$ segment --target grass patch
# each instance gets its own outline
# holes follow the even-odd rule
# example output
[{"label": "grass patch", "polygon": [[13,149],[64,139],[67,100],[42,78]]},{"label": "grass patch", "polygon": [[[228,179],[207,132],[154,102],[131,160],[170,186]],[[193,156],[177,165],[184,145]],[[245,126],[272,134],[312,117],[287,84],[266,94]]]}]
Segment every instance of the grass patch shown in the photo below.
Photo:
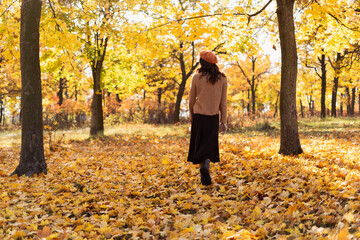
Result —
[{"label": "grass patch", "polygon": [[[130,124],[110,125],[105,125],[105,136],[127,135],[142,136],[147,136],[151,135],[160,137],[171,136],[178,136],[180,137],[188,135],[190,124],[178,125],[169,124],[165,125],[143,124]],[[307,135],[310,134],[327,134],[335,131],[336,132],[346,131],[355,132],[360,131],[360,118],[351,117],[335,118],[329,118],[324,119],[314,118],[309,118],[299,119],[299,133]],[[231,134],[236,134],[241,133],[247,136],[266,135],[275,137],[280,134],[280,119],[259,119],[252,121],[248,121],[244,127],[235,127],[229,126],[228,133]],[[74,129],[50,131],[52,135],[52,141],[56,141],[83,140],[89,138],[90,128],[88,127]],[[21,138],[21,130],[6,130],[4,131],[0,131],[0,146],[7,146],[20,144]],[[49,131],[44,131],[45,143],[49,137]]]},{"label": "grass patch", "polygon": [[[140,124],[123,124],[119,125],[105,125],[105,136],[126,135],[144,136],[153,135],[158,137],[162,137],[170,135],[184,136],[187,134],[189,125],[170,125],[172,124],[164,125]],[[66,130],[44,131],[44,135],[45,143],[49,138],[49,132],[52,136],[52,141],[57,141],[82,140],[86,139],[90,137],[90,127],[85,127],[83,128],[79,128]],[[0,146],[8,146],[20,144],[21,140],[21,130],[8,130],[0,132]]]}]

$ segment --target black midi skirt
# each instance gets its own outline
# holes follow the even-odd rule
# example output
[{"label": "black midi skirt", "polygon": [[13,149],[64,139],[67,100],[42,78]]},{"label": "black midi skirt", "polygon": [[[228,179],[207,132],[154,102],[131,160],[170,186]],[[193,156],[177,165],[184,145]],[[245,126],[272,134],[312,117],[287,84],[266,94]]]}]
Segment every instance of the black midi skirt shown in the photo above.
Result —
[{"label": "black midi skirt", "polygon": [[219,133],[219,115],[214,115],[210,116],[208,115],[194,114],[192,119],[191,132],[190,143],[188,157],[187,161],[194,164],[198,164],[208,158],[212,162],[220,162],[219,153],[218,135]]}]

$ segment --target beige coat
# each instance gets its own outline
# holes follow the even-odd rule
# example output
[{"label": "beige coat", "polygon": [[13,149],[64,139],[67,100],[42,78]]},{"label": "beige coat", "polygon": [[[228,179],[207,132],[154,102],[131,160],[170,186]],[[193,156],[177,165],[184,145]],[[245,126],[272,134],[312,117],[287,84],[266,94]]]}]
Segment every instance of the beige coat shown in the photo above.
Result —
[{"label": "beige coat", "polygon": [[190,89],[189,100],[190,118],[192,119],[192,114],[215,115],[221,113],[220,118],[220,123],[227,123],[227,77],[221,77],[214,85],[207,80],[207,76],[202,76],[202,73],[198,73],[193,76],[191,85]]}]

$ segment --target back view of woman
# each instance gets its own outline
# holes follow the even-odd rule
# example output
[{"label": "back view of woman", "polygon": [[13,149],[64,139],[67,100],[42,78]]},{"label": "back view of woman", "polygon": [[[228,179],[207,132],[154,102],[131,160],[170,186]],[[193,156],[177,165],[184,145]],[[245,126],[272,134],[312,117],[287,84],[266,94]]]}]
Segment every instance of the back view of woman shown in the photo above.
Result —
[{"label": "back view of woman", "polygon": [[[210,51],[200,51],[200,67],[197,72],[193,77],[190,90],[189,103],[191,127],[191,136],[188,157],[188,161],[194,164],[200,164],[201,182],[204,185],[210,185],[211,181],[210,172],[209,173],[210,162],[220,162],[219,153],[218,135],[219,131],[219,119],[220,121],[220,132],[225,133],[227,129],[227,103],[226,99],[227,95],[227,79],[225,75],[219,71],[218,67],[216,64],[218,60],[215,54]],[[220,120],[219,117],[219,111],[220,113]]]}]

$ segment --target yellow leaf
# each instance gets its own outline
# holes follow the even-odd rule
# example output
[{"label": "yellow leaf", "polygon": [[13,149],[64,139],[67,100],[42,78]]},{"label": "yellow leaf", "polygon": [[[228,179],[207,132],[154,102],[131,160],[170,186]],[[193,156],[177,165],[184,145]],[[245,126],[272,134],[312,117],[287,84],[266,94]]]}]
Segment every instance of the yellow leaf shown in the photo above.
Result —
[{"label": "yellow leaf", "polygon": [[166,165],[169,164],[169,159],[166,155],[162,160],[162,164]]},{"label": "yellow leaf", "polygon": [[17,231],[11,236],[13,240],[14,239],[23,239],[25,235],[25,232],[21,231]]},{"label": "yellow leaf", "polygon": [[90,232],[94,229],[94,225],[91,224],[87,222],[85,222],[85,227],[84,231],[89,232]]},{"label": "yellow leaf", "polygon": [[241,239],[242,240],[254,240],[258,238],[253,234],[247,230],[243,229],[235,233],[234,231],[228,231],[223,234],[222,239],[225,240]]},{"label": "yellow leaf", "polygon": [[354,217],[355,218],[353,213],[352,212],[348,212],[350,213],[345,214],[343,218],[344,219],[348,222],[346,223],[352,223],[354,221]]}]

